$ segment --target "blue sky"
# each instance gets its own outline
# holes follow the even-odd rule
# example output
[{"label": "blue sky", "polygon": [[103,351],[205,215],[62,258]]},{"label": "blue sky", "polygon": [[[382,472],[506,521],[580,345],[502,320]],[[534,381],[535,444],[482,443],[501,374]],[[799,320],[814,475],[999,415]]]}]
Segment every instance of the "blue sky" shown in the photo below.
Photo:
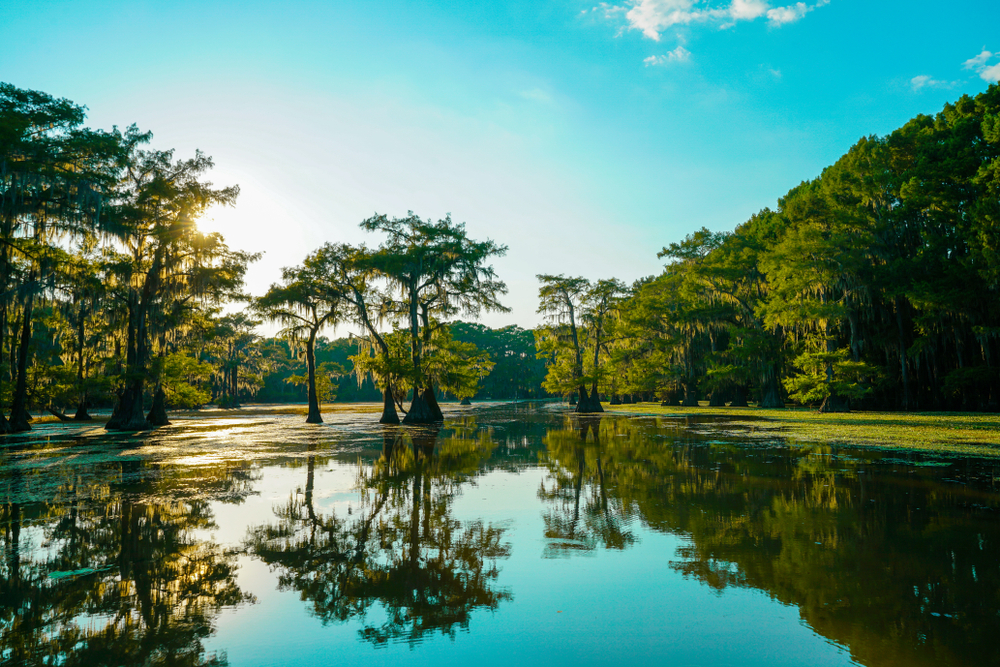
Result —
[{"label": "blue sky", "polygon": [[242,186],[237,208],[215,212],[205,226],[222,232],[233,247],[266,253],[247,278],[256,294],[323,241],[374,242],[356,224],[374,212],[439,218],[450,212],[476,238],[490,237],[511,248],[495,265],[510,287],[511,314],[485,317],[487,324],[536,324],[536,272],[633,279],[658,272],[657,250],[701,227],[729,230],[803,180],[815,177],[863,135],[888,133],[918,113],[937,113],[945,102],[982,91],[1000,76],[1000,3],[836,0],[794,3],[753,0],[626,0],[604,3],[556,0],[474,3],[449,0],[302,2],[60,2],[3,0],[0,10],[0,80],[64,97],[89,107],[88,125],[104,128],[135,123],[154,132],[154,146],[177,149],[180,158],[199,148],[215,158],[214,182]]}]

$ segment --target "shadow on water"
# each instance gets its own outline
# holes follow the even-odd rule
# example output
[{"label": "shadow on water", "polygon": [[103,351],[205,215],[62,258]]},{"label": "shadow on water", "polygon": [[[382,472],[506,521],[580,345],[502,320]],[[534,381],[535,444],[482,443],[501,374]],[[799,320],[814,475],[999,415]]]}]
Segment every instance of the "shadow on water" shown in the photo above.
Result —
[{"label": "shadow on water", "polygon": [[[682,576],[711,590],[753,589],[794,608],[813,631],[849,650],[852,659],[869,667],[1000,664],[1000,520],[999,470],[995,461],[949,459],[825,446],[791,446],[779,441],[749,443],[704,418],[582,416],[518,404],[451,414],[443,427],[380,427],[346,414],[321,427],[301,428],[292,418],[224,419],[203,426],[193,422],[130,441],[48,437],[0,453],[0,661],[4,664],[225,664],[226,657],[204,649],[222,610],[251,604],[255,593],[237,585],[238,557],[250,557],[269,565],[281,590],[293,592],[322,623],[348,624],[362,642],[379,646],[401,641],[415,648],[434,636],[451,636],[486,624],[476,612],[503,614],[519,604],[500,567],[517,551],[534,548],[518,541],[508,523],[469,518],[455,509],[464,489],[490,473],[539,475],[540,485],[510,502],[537,506],[545,561],[570,571],[584,558],[616,553],[622,568],[645,567],[638,558],[657,532],[682,539],[676,553],[663,554],[663,572],[645,572],[644,577]],[[297,481],[266,517],[247,516],[243,540],[224,545],[211,538],[219,507],[247,505],[267,480],[287,473]],[[353,475],[351,503],[320,503],[319,473],[329,467]],[[627,631],[608,616],[607,633]]]}]

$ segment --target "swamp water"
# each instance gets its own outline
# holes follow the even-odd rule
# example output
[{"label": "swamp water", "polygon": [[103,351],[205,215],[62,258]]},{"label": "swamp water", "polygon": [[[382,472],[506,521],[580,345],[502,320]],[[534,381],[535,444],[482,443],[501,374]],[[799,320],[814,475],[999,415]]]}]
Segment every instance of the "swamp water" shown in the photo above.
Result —
[{"label": "swamp water", "polygon": [[189,419],[140,436],[108,435],[98,426],[39,425],[31,434],[0,440],[0,664],[133,665],[477,664],[864,665],[998,665],[1000,656],[1000,465],[992,461],[945,459],[859,449],[751,441],[712,419],[611,416],[580,418],[549,408],[522,405],[449,412],[442,428],[380,428],[372,414],[334,413],[323,426],[304,425],[301,414]]}]

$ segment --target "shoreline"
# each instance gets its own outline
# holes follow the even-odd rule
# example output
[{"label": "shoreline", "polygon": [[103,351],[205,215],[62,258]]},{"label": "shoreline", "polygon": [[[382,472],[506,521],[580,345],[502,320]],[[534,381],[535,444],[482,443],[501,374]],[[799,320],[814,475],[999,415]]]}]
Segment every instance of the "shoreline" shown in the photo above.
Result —
[{"label": "shoreline", "polygon": [[929,454],[974,456],[994,458],[1000,457],[1000,414],[987,413],[903,412],[875,412],[823,413],[807,408],[774,409],[713,407],[667,407],[649,403],[609,407],[605,404],[606,414],[619,414],[661,417],[717,417],[726,419],[725,427],[736,431],[733,435],[755,439],[781,438],[791,443],[826,444],[918,452]]}]

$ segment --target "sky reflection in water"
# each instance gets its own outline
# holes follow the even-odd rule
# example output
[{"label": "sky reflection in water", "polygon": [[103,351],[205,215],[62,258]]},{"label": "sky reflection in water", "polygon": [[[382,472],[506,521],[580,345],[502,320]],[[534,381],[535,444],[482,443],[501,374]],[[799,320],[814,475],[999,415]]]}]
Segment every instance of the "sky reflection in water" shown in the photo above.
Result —
[{"label": "sky reflection in water", "polygon": [[745,444],[710,420],[610,416],[583,420],[551,410],[506,407],[452,413],[442,429],[384,429],[368,415],[333,414],[321,428],[300,424],[301,416],[271,415],[212,421],[184,421],[146,436],[121,438],[83,427],[67,437],[63,426],[45,426],[1,444],[0,662],[38,664],[55,655],[66,664],[206,664],[253,665],[473,661],[479,664],[617,664],[627,660],[685,665],[985,665],[999,662],[1000,586],[997,467],[993,462],[937,459],[843,448]]}]

